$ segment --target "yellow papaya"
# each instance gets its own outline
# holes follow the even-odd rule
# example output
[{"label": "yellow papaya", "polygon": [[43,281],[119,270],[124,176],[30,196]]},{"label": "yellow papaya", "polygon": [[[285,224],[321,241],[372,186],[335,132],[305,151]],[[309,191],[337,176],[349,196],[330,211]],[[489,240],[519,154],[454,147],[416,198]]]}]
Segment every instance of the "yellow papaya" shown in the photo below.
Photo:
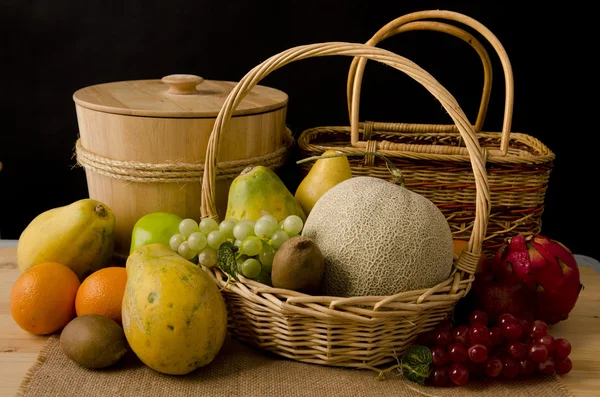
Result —
[{"label": "yellow papaya", "polygon": [[211,363],[220,350],[224,342],[227,330],[227,312],[224,300],[216,284],[205,271],[198,266],[184,259],[164,244],[156,243],[143,246],[133,251],[128,258],[126,263],[127,281],[122,306],[122,319],[125,335],[132,350],[144,364],[158,372],[173,375],[184,375]]},{"label": "yellow papaya", "polygon": [[20,235],[17,246],[17,259],[21,273],[36,265],[46,262],[56,262],[67,266],[75,272],[81,281],[91,273],[109,265],[114,251],[114,238],[113,234],[115,223],[114,215],[108,206],[98,201],[91,199],[82,199],[65,206],[55,208],[45,211],[32,220]]},{"label": "yellow papaya", "polygon": [[233,181],[229,189],[226,218],[246,219],[255,221],[267,213],[275,217],[279,222],[291,215],[298,215],[304,223],[306,215],[295,198],[276,174],[269,168],[262,166],[255,166],[244,169]]}]

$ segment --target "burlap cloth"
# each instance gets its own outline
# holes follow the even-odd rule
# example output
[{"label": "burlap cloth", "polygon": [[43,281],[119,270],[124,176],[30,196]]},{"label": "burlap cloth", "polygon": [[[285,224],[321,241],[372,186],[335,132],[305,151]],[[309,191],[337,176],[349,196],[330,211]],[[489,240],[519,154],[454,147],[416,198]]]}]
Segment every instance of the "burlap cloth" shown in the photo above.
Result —
[{"label": "burlap cloth", "polygon": [[158,373],[145,366],[131,353],[110,369],[90,370],[79,366],[67,358],[60,349],[59,337],[55,335],[50,338],[20,386],[18,396],[103,396],[272,396],[283,397],[306,396],[349,396],[353,397],[370,396],[384,397],[391,396],[449,396],[463,397],[474,396],[513,397],[518,396],[555,397],[572,396],[557,376],[540,377],[518,380],[500,380],[472,382],[467,386],[446,388],[423,387],[391,375],[381,382],[375,379],[376,373],[369,370],[346,369],[301,363],[271,355],[244,345],[234,339],[228,339],[219,354],[211,364],[186,376],[171,376]]}]

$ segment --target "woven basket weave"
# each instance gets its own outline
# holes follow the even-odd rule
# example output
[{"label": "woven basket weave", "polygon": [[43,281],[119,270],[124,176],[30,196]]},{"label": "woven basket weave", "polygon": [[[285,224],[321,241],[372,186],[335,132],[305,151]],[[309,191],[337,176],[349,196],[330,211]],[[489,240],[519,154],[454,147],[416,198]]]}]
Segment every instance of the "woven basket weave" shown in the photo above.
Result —
[{"label": "woven basket weave", "polygon": [[208,144],[202,187],[201,217],[210,217],[218,221],[215,203],[215,180],[220,136],[225,133],[233,111],[250,89],[271,72],[291,62],[313,57],[335,55],[367,57],[404,72],[422,85],[441,103],[453,120],[466,145],[465,150],[470,161],[476,193],[475,218],[467,248],[454,262],[451,276],[440,284],[428,289],[401,292],[392,296],[364,296],[344,298],[325,296],[312,296],[288,290],[272,288],[239,275],[240,281],[227,280],[226,275],[217,267],[207,270],[221,288],[228,308],[230,330],[235,337],[258,347],[295,360],[325,365],[361,368],[380,365],[394,360],[419,333],[429,330],[450,314],[455,305],[470,289],[486,230],[489,213],[489,192],[483,153],[472,127],[454,98],[430,75],[411,61],[386,50],[362,44],[336,43],[320,43],[292,48],[267,59],[244,76],[229,95],[216,119]]},{"label": "woven basket weave", "polygon": [[[394,20],[382,28],[365,44],[374,46],[383,40],[399,33],[414,30],[432,30],[447,33],[462,39],[473,47],[480,56],[484,70],[483,92],[478,115],[474,127],[484,153],[492,205],[483,249],[486,254],[493,255],[506,238],[517,233],[541,233],[541,219],[548,182],[553,165],[554,153],[537,139],[525,134],[511,132],[514,84],[510,61],[501,43],[487,28],[470,17],[454,12],[433,10],[408,14]],[[475,217],[476,192],[474,178],[470,168],[470,159],[459,131],[452,125],[365,122],[359,124],[358,117],[361,85],[366,59],[355,58],[349,71],[347,96],[351,125],[312,128],[302,132],[297,141],[301,158],[321,155],[326,150],[335,149],[345,152],[378,152],[386,156],[403,172],[407,188],[425,196],[437,205],[448,219],[455,239],[467,239],[472,230]],[[482,132],[491,90],[492,73],[489,55],[477,39],[469,33],[451,24],[425,19],[442,19],[461,23],[475,30],[488,40],[499,56],[504,70],[505,86],[505,110],[502,132]],[[369,155],[363,158],[350,157],[353,176],[367,175],[387,179],[391,178],[384,162]],[[301,165],[303,175],[307,174],[313,163],[307,161]]]}]

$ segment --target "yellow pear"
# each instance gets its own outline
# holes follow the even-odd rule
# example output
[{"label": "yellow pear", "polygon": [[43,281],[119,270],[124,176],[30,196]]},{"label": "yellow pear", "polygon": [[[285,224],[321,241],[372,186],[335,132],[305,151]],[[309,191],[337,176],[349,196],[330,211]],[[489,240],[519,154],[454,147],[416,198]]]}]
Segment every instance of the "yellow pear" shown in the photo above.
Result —
[{"label": "yellow pear", "polygon": [[[346,156],[339,156],[330,158],[318,159],[314,164],[307,175],[301,182],[296,190],[295,197],[307,216],[310,212],[315,204],[324,193],[339,183],[351,178],[352,176],[350,164]],[[324,156],[335,154],[341,154],[342,152],[335,150],[327,150],[321,155]]]}]

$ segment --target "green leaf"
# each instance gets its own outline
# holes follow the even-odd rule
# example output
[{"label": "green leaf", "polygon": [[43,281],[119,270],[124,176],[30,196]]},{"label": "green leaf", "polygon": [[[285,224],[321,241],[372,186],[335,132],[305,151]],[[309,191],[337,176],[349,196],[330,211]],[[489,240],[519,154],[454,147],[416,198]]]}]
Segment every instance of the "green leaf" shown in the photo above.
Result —
[{"label": "green leaf", "polygon": [[423,385],[425,381],[430,375],[432,360],[432,355],[430,349],[425,346],[415,345],[411,345],[405,349],[402,360],[402,371],[405,378],[409,380]]},{"label": "green leaf", "polygon": [[418,364],[432,364],[432,355],[430,349],[425,346],[417,345],[409,345],[405,350],[403,356],[403,362]]},{"label": "green leaf", "polygon": [[232,242],[226,241],[220,245],[217,254],[217,260],[219,268],[236,280],[239,281],[236,275],[237,265],[235,253],[238,249]]},{"label": "green leaf", "polygon": [[402,372],[404,377],[408,380],[419,384],[424,385],[425,381],[430,375],[430,364],[422,364],[410,365],[403,363],[402,366]]}]

